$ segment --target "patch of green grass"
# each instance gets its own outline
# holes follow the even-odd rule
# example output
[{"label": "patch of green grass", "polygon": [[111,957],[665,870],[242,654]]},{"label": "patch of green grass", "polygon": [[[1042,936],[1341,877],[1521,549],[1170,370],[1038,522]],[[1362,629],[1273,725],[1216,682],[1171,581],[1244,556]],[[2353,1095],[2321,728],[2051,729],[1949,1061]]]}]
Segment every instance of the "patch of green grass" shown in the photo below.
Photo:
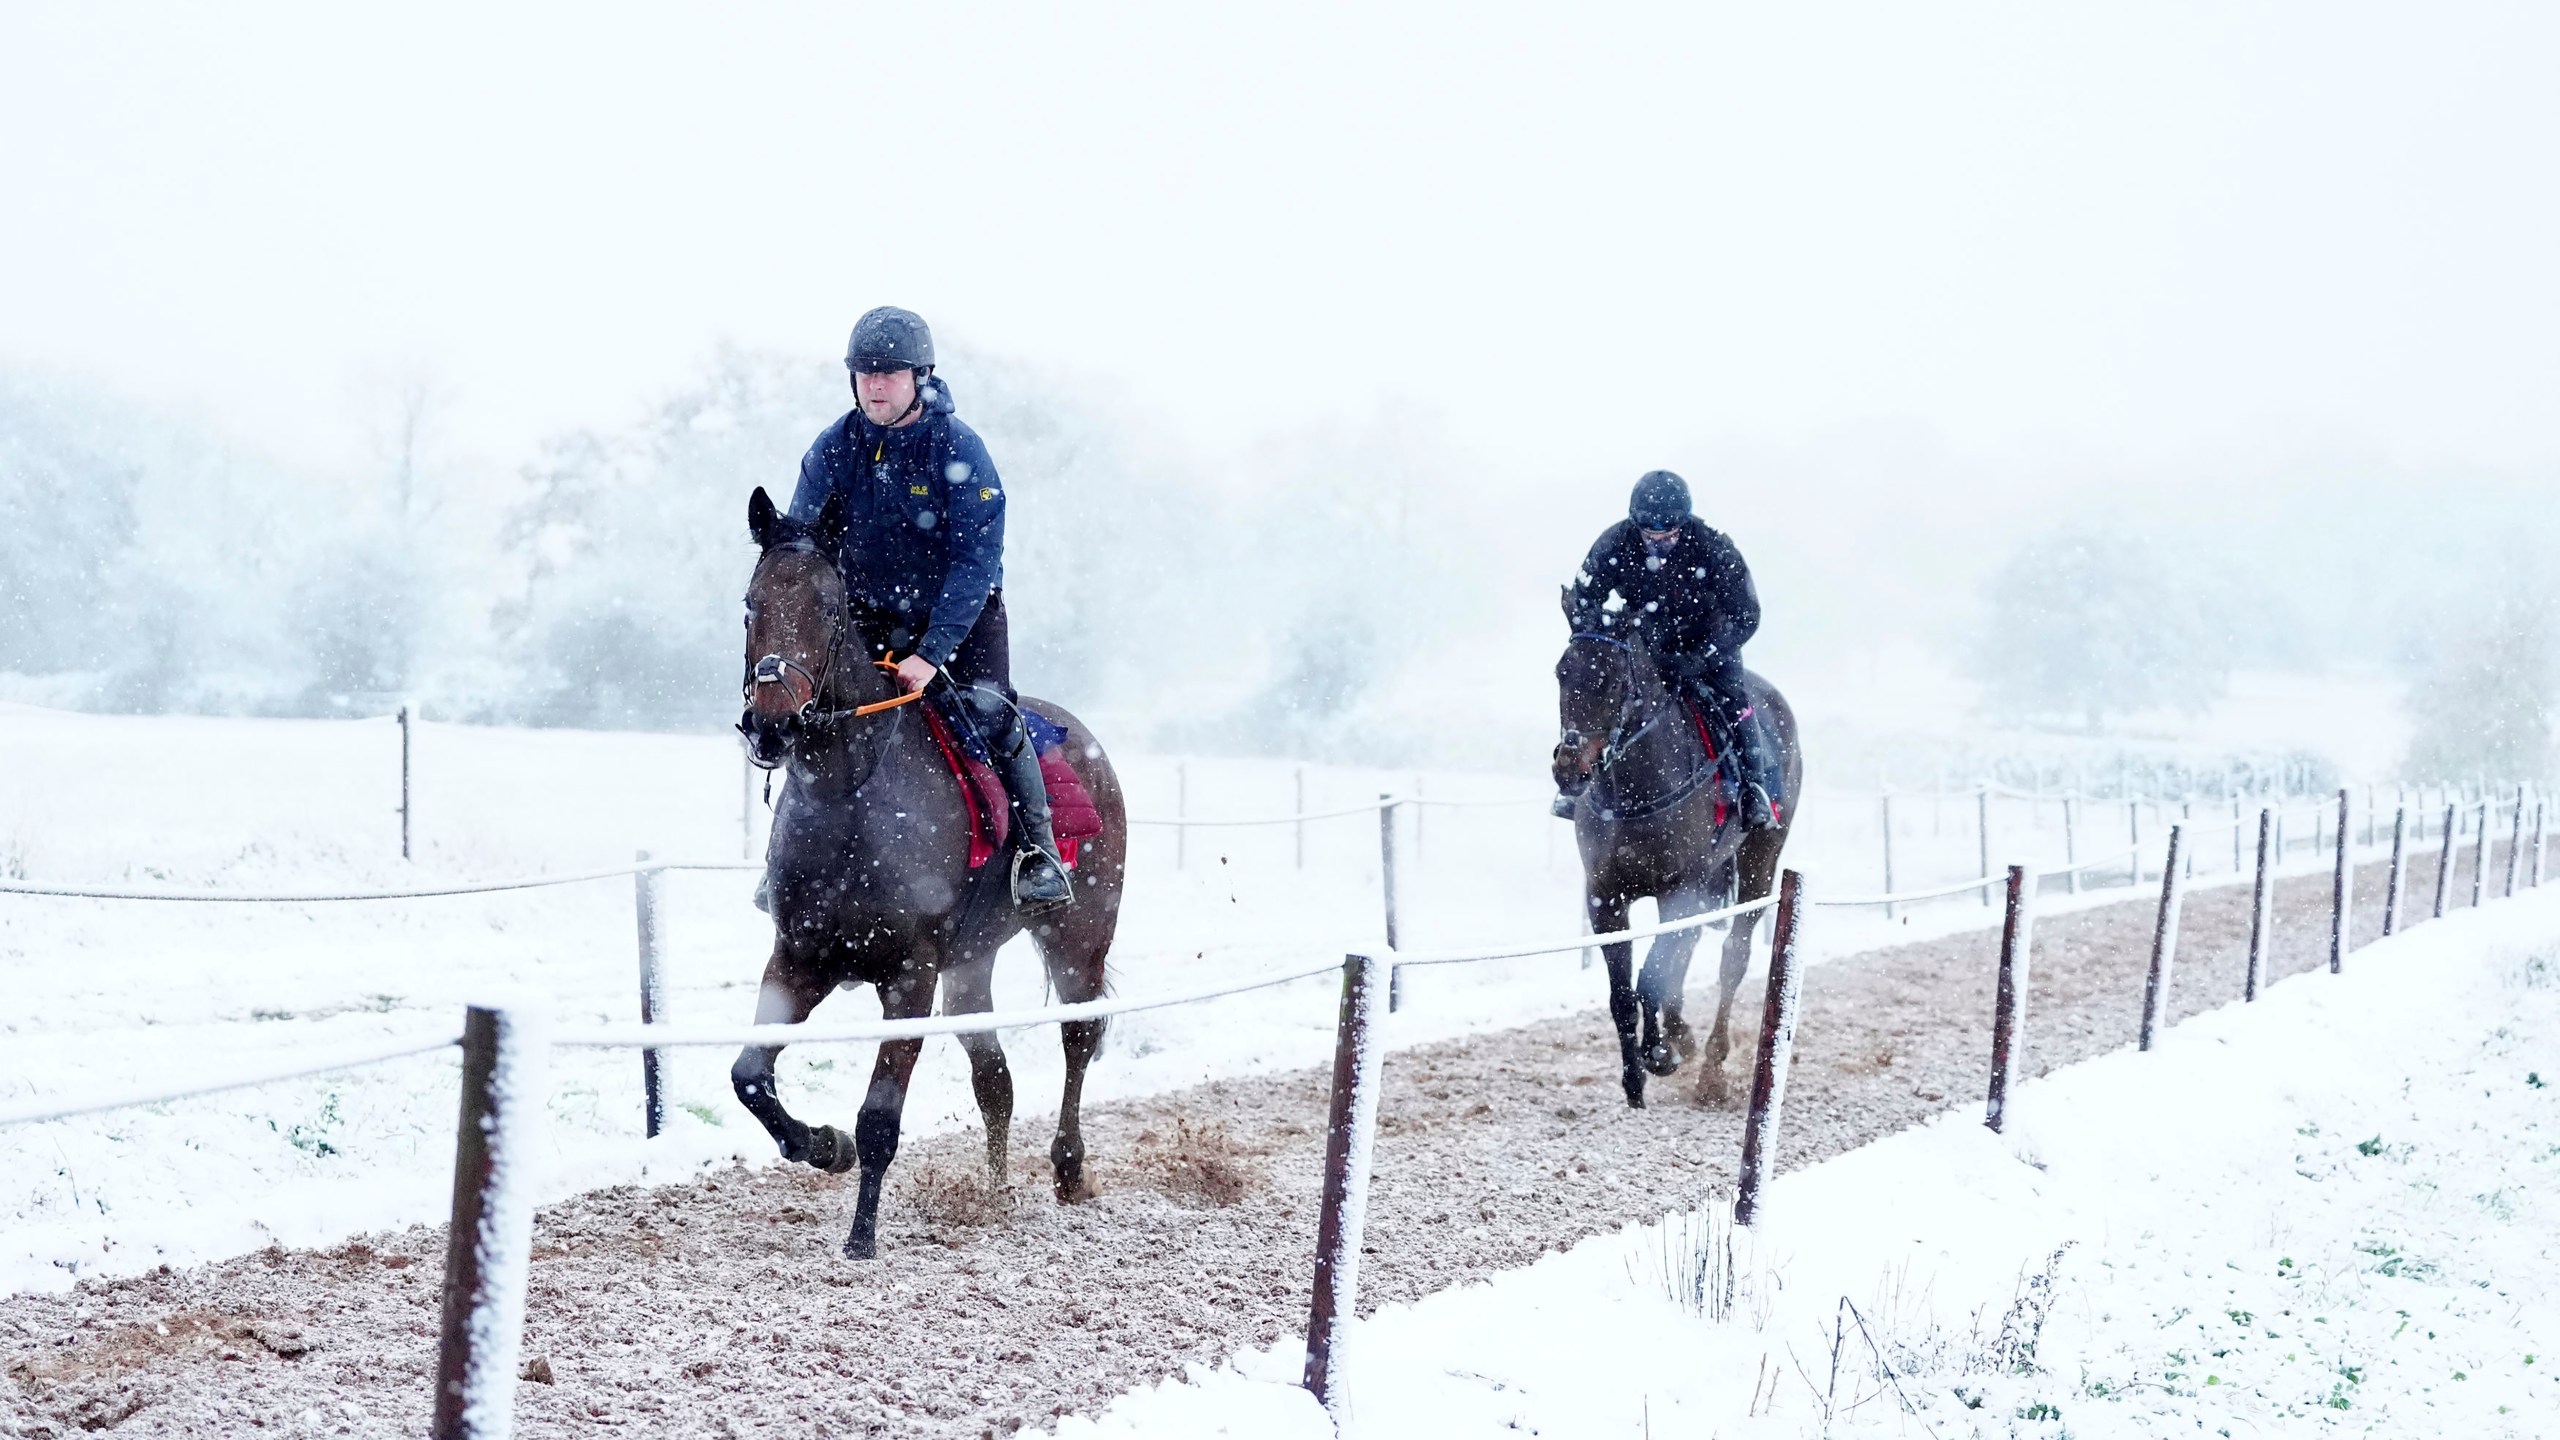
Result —
[{"label": "patch of green grass", "polygon": [[2062,1413],[2059,1408],[2044,1400],[2037,1400],[2020,1410],[2016,1417],[2023,1420],[2060,1420]]},{"label": "patch of green grass", "polygon": [[2235,1325],[2246,1327],[2252,1324],[2255,1318],[2253,1312],[2234,1308],[2225,1310],[2228,1317]]},{"label": "patch of green grass", "polygon": [[681,1108],[706,1124],[718,1127],[725,1123],[719,1112],[709,1105],[696,1102],[683,1102]]},{"label": "patch of green grass", "polygon": [[2379,1156],[2385,1147],[2378,1134],[2365,1141],[2357,1143],[2356,1148],[2359,1153],[2368,1157]]}]

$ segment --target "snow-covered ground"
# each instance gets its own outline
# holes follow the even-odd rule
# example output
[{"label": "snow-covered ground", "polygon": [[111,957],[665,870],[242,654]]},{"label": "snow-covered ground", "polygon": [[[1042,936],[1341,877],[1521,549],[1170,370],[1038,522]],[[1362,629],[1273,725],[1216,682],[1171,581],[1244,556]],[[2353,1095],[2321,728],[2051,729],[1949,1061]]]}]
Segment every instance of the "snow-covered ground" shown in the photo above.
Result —
[{"label": "snow-covered ground", "polygon": [[[389,722],[107,717],[0,705],[0,876],[72,883],[245,889],[387,886],[599,868],[647,849],[662,857],[737,858],[747,791],[729,738],[421,725],[415,742],[415,862],[398,857],[398,730]],[[637,989],[631,884],[609,881],[495,895],[356,904],[224,905],[104,902],[0,894],[0,1101],[228,1074],[457,1028],[464,1003],[503,992],[541,996],[563,1022],[634,1018]],[[184,1102],[0,1130],[0,1283],[23,1289],[441,1217],[449,1199],[455,1063],[440,1055]],[[1239,976],[1380,941],[1377,823],[1363,814],[1309,824],[1302,870],[1292,827],[1195,831],[1140,830],[1114,969],[1122,995]],[[1403,940],[1422,948],[1575,934],[1578,880],[1567,827],[1545,816],[1541,775],[1420,776],[1428,798],[1521,797],[1518,806],[1424,810],[1410,847]],[[680,1178],[716,1159],[768,1160],[772,1147],[730,1096],[727,1052],[670,1051],[670,1133],[640,1140],[638,1058],[622,1052],[563,1053],[554,1066],[548,1197],[619,1180]],[[1323,1063],[1332,1048],[1333,982],[1329,981],[1121,1020],[1087,1092],[1097,1102],[1259,1069]],[[675,1020],[745,1019],[770,936],[748,901],[748,874],[671,874],[662,915]],[[1400,1043],[1600,1005],[1602,980],[1569,955],[1415,973]],[[1121,756],[1135,814],[1234,816],[1294,811],[1297,779],[1287,763]],[[1874,798],[1824,793],[1807,797],[1788,858],[1831,894],[1873,891],[1883,882]],[[1895,879],[1904,888],[1971,875],[1978,860],[1969,804],[1900,804]],[[806,1045],[784,1055],[782,1083],[811,1117],[850,1121],[869,1067],[867,1053]],[[1895,916],[1835,911],[1815,933],[1824,954],[1990,920],[1969,895]],[[925,1131],[977,1121],[956,1045],[928,1045],[907,1117]],[[2058,859],[2056,816],[2005,804],[1995,820],[1994,861]],[[1414,775],[1309,767],[1306,807],[1327,810],[1412,785]],[[1060,1061],[1046,1031],[1011,1038],[1025,1117],[1054,1102]],[[999,1006],[1039,1004],[1038,968],[1023,954],[999,964]],[[867,992],[834,1000],[848,1018],[877,1012]]]},{"label": "snow-covered ground", "polygon": [[[1619,1437],[2272,1435],[2547,1436],[2560,1429],[2560,1200],[2560,888],[2457,914],[2355,952],[2344,976],[2310,973],[2172,1030],[2155,1053],[2116,1052],[2026,1086],[2006,1136],[1989,1133],[1974,1108],[1777,1180],[1761,1233],[1740,1232],[1734,1308],[1720,1321],[1673,1302],[1662,1275],[1685,1266],[1714,1217],[1677,1217],[1591,1242],[1495,1280],[1385,1311],[1352,1327],[1344,1360],[1346,1435]],[[1289,1344],[1126,1397],[1097,1419],[1067,1421],[1060,1436],[1329,1437],[1334,1431],[1296,1381],[1303,1352]]]}]

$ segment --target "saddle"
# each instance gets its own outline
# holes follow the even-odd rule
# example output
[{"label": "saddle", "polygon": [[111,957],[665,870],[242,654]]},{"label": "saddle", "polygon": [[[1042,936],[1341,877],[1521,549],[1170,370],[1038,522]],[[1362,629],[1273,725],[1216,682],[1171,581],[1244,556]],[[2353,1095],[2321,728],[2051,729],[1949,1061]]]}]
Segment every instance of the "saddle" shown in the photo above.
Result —
[{"label": "saddle", "polygon": [[[1739,811],[1742,785],[1747,778],[1742,773],[1740,748],[1733,743],[1732,724],[1703,704],[1696,694],[1683,687],[1682,702],[1715,769],[1715,825],[1722,826],[1729,815]],[[1787,797],[1777,793],[1774,777],[1769,782],[1772,814],[1783,822]],[[1746,710],[1739,724],[1760,724],[1756,706]]]},{"label": "saddle", "polygon": [[[958,785],[969,827],[969,868],[978,869],[1005,847],[1010,831],[1010,798],[981,738],[969,724],[955,722],[938,696],[921,706],[929,729]],[[1103,827],[1097,803],[1064,754],[1065,730],[1025,704],[1020,709],[1037,757],[1048,800],[1061,863],[1071,870],[1076,866],[1081,841],[1099,834]]]}]

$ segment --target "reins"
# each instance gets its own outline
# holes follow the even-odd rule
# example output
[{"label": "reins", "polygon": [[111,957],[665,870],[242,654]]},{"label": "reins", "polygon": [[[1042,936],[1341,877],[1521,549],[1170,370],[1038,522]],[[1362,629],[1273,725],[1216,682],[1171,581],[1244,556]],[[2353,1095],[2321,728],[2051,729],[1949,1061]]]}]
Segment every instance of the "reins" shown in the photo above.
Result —
[{"label": "reins", "polygon": [[[1630,732],[1628,726],[1629,715],[1641,698],[1630,673],[1626,699],[1592,769],[1595,777],[1615,796],[1618,789],[1610,778],[1618,761],[1661,722],[1665,714],[1681,712],[1685,703],[1675,686],[1664,703],[1653,708]],[[1717,757],[1710,751],[1699,766],[1667,793],[1632,805],[1621,804],[1610,807],[1610,818],[1623,821],[1647,818],[1684,802],[1717,772]],[[1595,632],[1576,632],[1573,640],[1589,640],[1616,647],[1625,653],[1631,672],[1638,656],[1634,645],[1620,638]]]}]

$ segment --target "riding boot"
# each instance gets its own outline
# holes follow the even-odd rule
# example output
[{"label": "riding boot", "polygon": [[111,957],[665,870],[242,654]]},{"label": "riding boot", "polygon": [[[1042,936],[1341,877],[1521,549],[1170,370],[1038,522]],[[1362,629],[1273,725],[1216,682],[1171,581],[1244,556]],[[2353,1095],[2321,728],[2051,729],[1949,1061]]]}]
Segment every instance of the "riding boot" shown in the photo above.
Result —
[{"label": "riding boot", "polygon": [[1746,825],[1755,829],[1773,829],[1779,826],[1777,790],[1782,786],[1781,772],[1774,766],[1767,735],[1757,716],[1746,712],[1732,724],[1741,794],[1741,806]]},{"label": "riding boot", "polygon": [[982,730],[1012,803],[1014,851],[1010,886],[1015,903],[1027,916],[1074,904],[1073,882],[1059,857],[1045,785],[1033,745],[1018,710],[1008,702],[987,708],[1001,711],[993,716],[981,709]]}]

